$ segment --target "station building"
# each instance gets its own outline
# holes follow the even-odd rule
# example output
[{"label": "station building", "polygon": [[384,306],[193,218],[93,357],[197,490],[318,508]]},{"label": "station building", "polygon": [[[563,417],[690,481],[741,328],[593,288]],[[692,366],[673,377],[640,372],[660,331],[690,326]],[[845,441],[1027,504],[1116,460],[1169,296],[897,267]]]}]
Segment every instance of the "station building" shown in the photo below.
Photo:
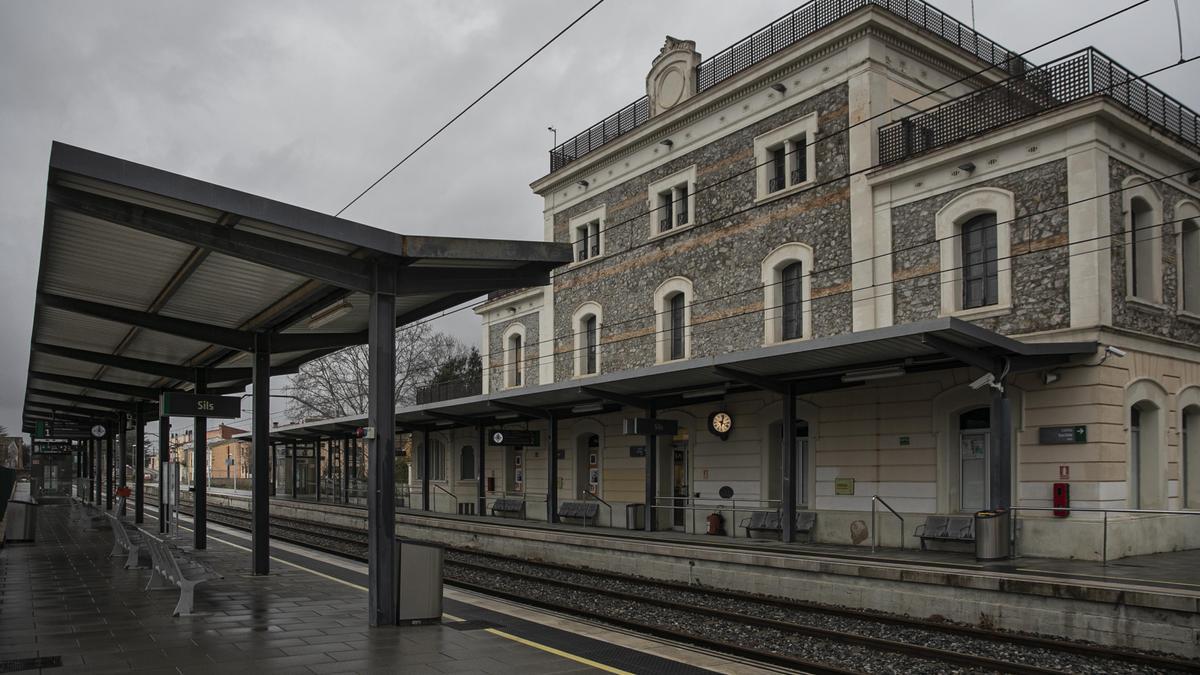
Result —
[{"label": "station building", "polygon": [[[815,511],[814,542],[916,546],[915,526],[931,514],[960,515],[997,507],[1015,507],[1018,548],[1023,555],[1097,559],[1200,547],[1200,484],[1200,130],[1195,113],[1093,48],[1038,65],[921,2],[810,2],[706,60],[691,41],[668,38],[649,67],[643,97],[550,151],[550,172],[531,184],[544,201],[544,240],[572,243],[575,261],[555,272],[548,285],[491,295],[479,308],[486,369],[482,395],[398,410],[397,424],[414,438],[413,503],[444,512],[479,512],[498,499],[521,499],[526,518],[554,520],[565,501],[599,502],[598,526],[705,532],[712,512],[734,533],[754,510]],[[676,421],[673,436],[629,436],[629,417]],[[541,431],[534,445],[497,447],[490,438],[495,429]],[[633,523],[633,504],[650,505],[648,523]],[[1073,512],[1053,514],[1056,488]]]}]

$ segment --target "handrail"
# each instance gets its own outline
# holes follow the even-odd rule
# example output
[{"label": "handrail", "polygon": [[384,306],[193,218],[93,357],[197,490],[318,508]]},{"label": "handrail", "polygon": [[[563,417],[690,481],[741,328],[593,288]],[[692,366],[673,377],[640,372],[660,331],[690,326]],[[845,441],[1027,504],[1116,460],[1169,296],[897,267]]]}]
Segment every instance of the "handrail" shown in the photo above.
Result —
[{"label": "handrail", "polygon": [[904,549],[904,539],[906,530],[904,524],[904,518],[897,512],[883,499],[878,495],[872,495],[871,534],[871,549],[873,553],[876,551],[877,538],[876,531],[876,514],[877,510],[876,503],[881,504],[896,517],[899,519],[900,527],[900,548]]},{"label": "handrail", "polygon": [[[1117,513],[1159,515],[1183,515],[1200,516],[1200,511],[1184,510],[1140,509],[1104,509],[1088,507],[1025,507],[1015,506],[1008,509],[1013,512],[1020,511],[1071,511],[1087,513],[1103,513],[1102,542],[1102,564],[1107,566],[1107,535],[1108,513]],[[1010,524],[1011,529],[1010,534],[1012,545],[1012,557],[1018,557],[1015,517]]]},{"label": "handrail", "polygon": [[458,513],[459,500],[455,494],[439,484],[434,482],[429,483],[442,492],[448,495],[453,500],[455,507],[453,511],[454,513]]},{"label": "handrail", "polygon": [[[599,496],[587,490],[582,490],[581,493],[582,497],[582,501],[586,502],[589,497],[596,500],[608,508],[609,514],[610,527],[613,521],[613,508],[611,504]],[[585,518],[585,526],[587,524]]]}]

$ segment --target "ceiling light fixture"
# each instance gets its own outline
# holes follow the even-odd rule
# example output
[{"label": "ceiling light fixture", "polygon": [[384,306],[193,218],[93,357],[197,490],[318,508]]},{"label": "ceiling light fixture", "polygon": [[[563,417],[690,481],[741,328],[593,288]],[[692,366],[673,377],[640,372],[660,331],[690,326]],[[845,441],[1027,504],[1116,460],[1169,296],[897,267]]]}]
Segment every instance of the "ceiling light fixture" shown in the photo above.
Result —
[{"label": "ceiling light fixture", "polygon": [[840,380],[844,383],[861,382],[892,378],[902,376],[906,374],[905,369],[901,366],[893,366],[889,367],[849,371],[844,374]]},{"label": "ceiling light fixture", "polygon": [[309,329],[315,329],[320,328],[346,315],[354,309],[354,305],[347,300],[342,300],[337,303],[316,312],[310,316],[307,324]]}]

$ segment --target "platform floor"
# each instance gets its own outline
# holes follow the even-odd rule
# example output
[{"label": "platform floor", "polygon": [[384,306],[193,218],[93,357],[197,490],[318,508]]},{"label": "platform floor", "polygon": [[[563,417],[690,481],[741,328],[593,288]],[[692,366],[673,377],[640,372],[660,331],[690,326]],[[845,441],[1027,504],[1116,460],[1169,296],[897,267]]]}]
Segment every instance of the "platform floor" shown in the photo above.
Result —
[{"label": "platform floor", "polygon": [[123,559],[108,559],[113,540],[107,526],[93,531],[79,516],[80,506],[54,505],[41,507],[37,543],[6,545],[0,554],[0,672],[92,673],[128,672],[163,673],[275,673],[402,672],[408,675],[447,673],[507,673],[660,672],[664,673],[765,672],[723,657],[634,636],[544,612],[447,589],[444,620],[441,625],[371,628],[367,627],[366,566],[281,543],[272,546],[272,574],[262,577],[249,576],[248,535],[211,524],[208,550],[196,553],[224,574],[226,578],[198,586],[195,617],[171,617],[178,591],[144,591],[149,571],[122,569]]}]

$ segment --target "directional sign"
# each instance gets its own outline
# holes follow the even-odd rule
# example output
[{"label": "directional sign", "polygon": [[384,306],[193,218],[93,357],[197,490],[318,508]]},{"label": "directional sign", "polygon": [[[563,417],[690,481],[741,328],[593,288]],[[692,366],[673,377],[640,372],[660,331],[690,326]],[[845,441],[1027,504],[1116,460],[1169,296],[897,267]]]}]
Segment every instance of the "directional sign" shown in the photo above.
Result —
[{"label": "directional sign", "polygon": [[[88,423],[72,421],[56,420],[47,421],[43,420],[36,423],[33,438],[38,439],[52,438],[57,439],[88,439],[93,437],[93,428]],[[98,437],[104,437],[103,431]]]},{"label": "directional sign", "polygon": [[654,418],[624,418],[624,435],[668,435],[672,436],[678,433],[678,422],[674,420],[662,420]]},{"label": "directional sign", "polygon": [[496,429],[489,432],[489,444],[492,446],[540,446],[539,432],[534,430],[510,430]]},{"label": "directional sign", "polygon": [[1039,427],[1039,444],[1074,444],[1087,442],[1087,429],[1086,425],[1077,425],[1073,426]]},{"label": "directional sign", "polygon": [[239,418],[241,414],[241,399],[237,397],[228,397],[216,395],[196,394],[190,394],[175,392],[163,392],[160,401],[160,417],[175,417]]}]

